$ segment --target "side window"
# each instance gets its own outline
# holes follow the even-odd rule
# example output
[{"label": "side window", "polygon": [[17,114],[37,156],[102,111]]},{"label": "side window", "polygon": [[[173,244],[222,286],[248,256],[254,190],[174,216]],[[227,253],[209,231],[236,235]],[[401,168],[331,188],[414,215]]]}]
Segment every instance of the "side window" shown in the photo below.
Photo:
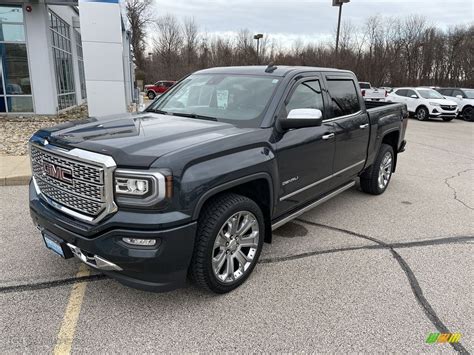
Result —
[{"label": "side window", "polygon": [[461,95],[464,99],[465,97],[465,96],[461,90],[455,89],[457,90],[453,90],[452,95],[449,95],[447,96],[451,96],[455,97],[459,95]]},{"label": "side window", "polygon": [[406,92],[407,94],[407,90],[403,89],[399,89],[401,90],[396,90],[395,93],[396,95],[405,97],[407,96]]},{"label": "side window", "polygon": [[406,95],[407,97],[411,98],[412,95],[416,95],[418,98],[418,96],[414,90],[409,90],[411,89],[407,90]]},{"label": "side window", "polygon": [[449,96],[453,96],[452,93],[453,90],[449,89],[440,89],[439,91],[442,95]]},{"label": "side window", "polygon": [[334,117],[343,116],[355,113],[360,111],[360,103],[355,84],[353,80],[345,79],[339,80],[328,80],[328,90],[331,97],[331,104]]},{"label": "side window", "polygon": [[294,91],[286,106],[287,115],[292,109],[309,108],[318,109],[324,112],[324,107],[322,93],[319,81],[315,80],[313,81],[307,81],[299,84]]}]

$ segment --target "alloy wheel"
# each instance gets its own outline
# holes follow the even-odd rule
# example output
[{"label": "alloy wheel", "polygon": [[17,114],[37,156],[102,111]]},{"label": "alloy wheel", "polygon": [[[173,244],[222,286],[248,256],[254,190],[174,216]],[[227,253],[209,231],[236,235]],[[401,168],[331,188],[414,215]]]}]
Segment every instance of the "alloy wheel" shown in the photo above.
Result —
[{"label": "alloy wheel", "polygon": [[240,211],[228,218],[221,228],[214,242],[212,260],[212,269],[218,280],[224,283],[231,283],[241,278],[247,271],[253,262],[258,249],[260,234],[258,222],[254,214],[248,211]]},{"label": "alloy wheel", "polygon": [[386,153],[383,158],[379,169],[378,184],[380,189],[385,189],[390,179],[392,172],[392,160],[393,162],[392,156],[390,152],[386,152]]}]

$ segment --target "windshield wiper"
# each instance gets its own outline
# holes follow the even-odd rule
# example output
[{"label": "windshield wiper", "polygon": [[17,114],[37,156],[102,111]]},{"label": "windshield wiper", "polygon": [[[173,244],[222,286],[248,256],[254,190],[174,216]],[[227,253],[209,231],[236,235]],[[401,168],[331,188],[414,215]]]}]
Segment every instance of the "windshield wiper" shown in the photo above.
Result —
[{"label": "windshield wiper", "polygon": [[171,114],[167,112],[162,110],[157,109],[153,109],[149,108],[144,111],[149,112],[151,112],[161,114]]},{"label": "windshield wiper", "polygon": [[193,118],[198,119],[208,120],[213,121],[217,121],[217,118],[209,116],[201,115],[194,113],[189,113],[173,112],[172,115],[177,116]]}]

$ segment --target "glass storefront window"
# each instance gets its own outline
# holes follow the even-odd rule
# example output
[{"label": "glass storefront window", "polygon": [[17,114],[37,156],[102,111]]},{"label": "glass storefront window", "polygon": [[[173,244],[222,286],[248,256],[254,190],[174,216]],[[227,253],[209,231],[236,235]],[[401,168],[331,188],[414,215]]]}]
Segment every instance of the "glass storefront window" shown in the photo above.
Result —
[{"label": "glass storefront window", "polygon": [[27,50],[25,40],[25,33],[23,21],[23,11],[21,6],[10,6],[0,5],[0,112],[12,112],[19,113],[34,112],[29,71]]},{"label": "glass storefront window", "polygon": [[58,97],[58,106],[59,110],[76,105],[75,86],[73,72],[73,62],[71,48],[71,43],[69,25],[61,19],[54,13],[50,11],[50,26],[53,56],[55,63],[56,82]]}]

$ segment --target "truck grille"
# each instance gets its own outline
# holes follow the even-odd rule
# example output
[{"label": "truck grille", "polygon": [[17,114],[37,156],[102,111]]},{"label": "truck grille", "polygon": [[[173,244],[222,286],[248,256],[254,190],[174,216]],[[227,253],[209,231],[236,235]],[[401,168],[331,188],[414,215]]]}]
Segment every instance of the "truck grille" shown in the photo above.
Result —
[{"label": "truck grille", "polygon": [[[69,156],[67,151],[59,153],[59,149],[45,149],[33,144],[30,149],[32,169],[32,173],[37,187],[45,198],[53,201],[52,205],[57,208],[57,204],[66,207],[65,211],[71,210],[77,213],[73,215],[85,216],[83,219],[91,221],[95,219],[100,215],[108,210],[110,212],[111,206],[116,206],[113,202],[113,196],[107,196],[106,179],[107,181],[107,167],[99,163],[82,161],[73,155]],[[88,153],[92,155],[100,155],[93,153]]]}]

